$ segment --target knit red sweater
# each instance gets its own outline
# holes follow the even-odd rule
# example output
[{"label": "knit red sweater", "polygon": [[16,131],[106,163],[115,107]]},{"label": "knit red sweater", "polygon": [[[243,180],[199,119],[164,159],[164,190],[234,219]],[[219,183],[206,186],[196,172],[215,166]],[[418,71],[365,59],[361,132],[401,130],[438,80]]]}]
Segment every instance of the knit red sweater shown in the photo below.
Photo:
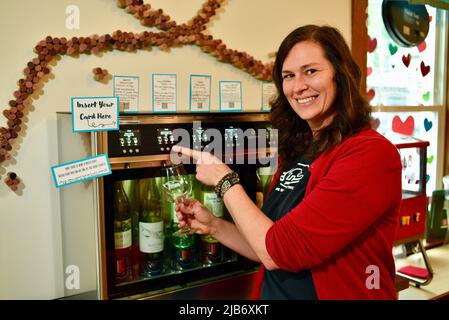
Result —
[{"label": "knit red sweater", "polygon": [[[317,294],[319,299],[396,299],[397,295],[394,288],[395,268],[392,251],[398,225],[398,216],[401,200],[401,165],[399,153],[395,146],[373,129],[365,129],[343,141],[339,146],[319,156],[310,167],[311,176],[308,183],[305,196],[301,203],[271,227],[266,236],[266,248],[272,259],[281,269],[294,272],[310,268]],[[280,176],[278,171],[274,181]]]}]

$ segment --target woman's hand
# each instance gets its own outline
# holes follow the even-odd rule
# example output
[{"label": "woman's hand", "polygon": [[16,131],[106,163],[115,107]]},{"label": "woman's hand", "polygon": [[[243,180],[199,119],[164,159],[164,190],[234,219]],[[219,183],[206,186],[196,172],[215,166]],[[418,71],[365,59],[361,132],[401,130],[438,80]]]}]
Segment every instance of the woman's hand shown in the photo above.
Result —
[{"label": "woman's hand", "polygon": [[178,146],[174,146],[171,151],[178,152],[194,159],[194,163],[196,163],[196,179],[206,185],[211,186],[215,186],[224,176],[233,171],[219,159],[211,154],[207,152],[203,152],[183,147]]},{"label": "woman's hand", "polygon": [[201,234],[210,234],[215,232],[215,223],[218,218],[214,216],[211,212],[198,201],[191,198],[187,198],[184,202],[179,204],[175,206],[175,211],[179,222],[178,226],[181,228],[188,224],[192,228],[197,230],[196,233]]}]

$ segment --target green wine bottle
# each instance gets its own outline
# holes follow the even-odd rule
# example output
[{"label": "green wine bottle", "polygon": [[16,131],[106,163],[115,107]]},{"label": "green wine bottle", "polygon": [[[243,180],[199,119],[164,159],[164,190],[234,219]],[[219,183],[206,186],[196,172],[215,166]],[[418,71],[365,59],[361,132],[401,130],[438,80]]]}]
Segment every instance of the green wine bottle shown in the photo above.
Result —
[{"label": "green wine bottle", "polygon": [[266,200],[265,197],[269,188],[274,174],[273,169],[274,168],[267,166],[269,167],[259,167],[256,172],[257,178],[256,205],[257,203],[258,208],[262,208],[263,205]]},{"label": "green wine bottle", "polygon": [[139,249],[139,215],[140,211],[139,190],[139,186],[140,184],[138,179],[131,180],[127,180],[123,181],[123,186],[125,193],[128,198],[130,206],[131,211],[132,223],[132,245],[131,249],[132,253],[132,261],[133,279],[139,279],[142,273],[141,267],[142,265],[142,254]]},{"label": "green wine bottle", "polygon": [[132,281],[132,253],[131,249],[132,241],[132,214],[127,196],[126,197],[121,180],[114,183],[114,204],[113,208],[114,216],[114,227],[115,261],[116,267],[115,278],[117,283]]},{"label": "green wine bottle", "polygon": [[193,267],[195,263],[195,234],[185,235],[181,235],[177,236],[172,234],[178,230],[179,230],[178,224],[179,222],[175,213],[175,204],[170,201],[171,224],[170,237],[170,242],[172,246],[171,251],[171,267],[175,270],[181,270],[188,269]]},{"label": "green wine bottle", "polygon": [[161,215],[160,196],[159,191],[156,187],[155,178],[145,179],[143,196],[139,221],[139,243],[140,251],[146,254],[144,262],[143,272],[146,277],[157,275],[163,272],[164,233],[163,220]]},{"label": "green wine bottle", "polygon": [[[201,261],[203,264],[208,265],[222,261],[222,244],[211,235],[201,235]],[[224,209],[223,202],[217,195],[214,190],[214,188],[203,185],[202,190],[202,201],[203,205],[207,208],[217,217],[222,218]]]}]

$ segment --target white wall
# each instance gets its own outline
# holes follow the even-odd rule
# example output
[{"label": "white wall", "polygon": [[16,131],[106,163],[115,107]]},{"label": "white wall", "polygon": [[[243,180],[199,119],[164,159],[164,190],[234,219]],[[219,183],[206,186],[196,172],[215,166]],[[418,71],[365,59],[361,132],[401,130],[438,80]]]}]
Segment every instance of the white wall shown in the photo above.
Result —
[{"label": "white wall", "polygon": [[[8,171],[15,171],[24,182],[24,189],[17,194],[10,191],[4,183],[0,183],[0,299],[48,299],[59,297],[63,292],[64,279],[61,246],[61,232],[58,194],[51,177],[50,169],[57,157],[55,127],[57,111],[70,111],[70,97],[112,95],[112,80],[107,85],[93,81],[92,68],[98,66],[107,69],[111,74],[140,76],[140,111],[151,111],[151,73],[176,73],[178,77],[178,110],[188,111],[188,74],[212,74],[212,111],[218,110],[217,80],[242,80],[244,110],[260,110],[260,83],[245,73],[227,64],[220,63],[194,46],[173,49],[170,53],[162,52],[155,48],[151,51],[128,53],[116,51],[106,53],[101,57],[83,55],[76,59],[64,56],[52,68],[52,79],[45,84],[42,95],[37,99],[24,119],[25,124],[13,154],[14,158],[0,167],[0,174],[2,181]],[[133,16],[120,9],[110,0],[48,0],[6,1],[2,0],[0,38],[2,42],[0,65],[0,110],[4,110],[17,87],[16,81],[22,77],[22,72],[27,62],[35,56],[32,50],[36,43],[48,35],[66,37],[111,33],[116,30],[139,32],[146,30]],[[332,25],[338,27],[349,42],[351,31],[351,0],[227,0],[216,16],[209,24],[208,31],[216,38],[222,39],[229,48],[246,51],[264,62],[269,60],[268,53],[275,51],[285,35],[297,26],[310,23]],[[204,1],[198,0],[147,0],[153,7],[161,8],[178,23],[188,21],[197,11]],[[67,5],[77,5],[80,9],[81,21],[80,30],[68,30],[65,26],[66,15],[65,10]],[[6,126],[6,120],[1,115],[0,126]]]}]

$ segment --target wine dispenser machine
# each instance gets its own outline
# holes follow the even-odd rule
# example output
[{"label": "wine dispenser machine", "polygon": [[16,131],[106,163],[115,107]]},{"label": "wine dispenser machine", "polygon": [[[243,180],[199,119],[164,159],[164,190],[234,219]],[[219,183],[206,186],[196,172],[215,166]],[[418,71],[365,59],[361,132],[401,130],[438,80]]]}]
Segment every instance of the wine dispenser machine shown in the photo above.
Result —
[{"label": "wine dispenser machine", "polygon": [[[277,137],[269,122],[269,114],[260,112],[250,113],[165,114],[121,114],[119,130],[90,133],[72,133],[71,113],[57,113],[58,141],[58,162],[64,163],[107,153],[112,173],[102,177],[66,186],[59,189],[62,250],[64,273],[67,279],[67,270],[77,270],[78,278],[68,285],[65,278],[63,298],[99,299],[249,299],[258,265],[225,247],[211,236],[199,235],[176,236],[177,224],[174,205],[165,187],[168,180],[167,167],[171,166],[170,151],[172,146],[179,143],[197,149],[217,152],[217,148],[221,148],[222,160],[239,173],[242,184],[249,195],[260,206],[263,202],[263,197],[272,176],[271,167],[275,158]],[[215,195],[213,188],[205,186],[195,179],[195,165],[186,163],[184,167],[183,180],[189,185],[188,196],[200,201],[217,216],[231,220],[230,215],[220,198]]]}]

